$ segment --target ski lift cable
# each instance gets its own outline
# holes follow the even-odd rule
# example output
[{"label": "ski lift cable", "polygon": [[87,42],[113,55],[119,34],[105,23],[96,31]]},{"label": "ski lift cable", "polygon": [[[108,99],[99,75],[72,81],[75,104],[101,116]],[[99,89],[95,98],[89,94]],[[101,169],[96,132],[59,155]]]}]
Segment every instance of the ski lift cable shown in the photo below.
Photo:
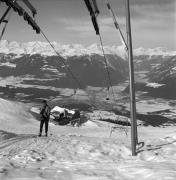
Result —
[{"label": "ski lift cable", "polygon": [[[77,78],[69,67],[68,68],[64,58],[58,53],[54,46],[50,41],[42,30],[40,30],[40,29],[33,19],[31,17],[30,20],[30,24],[32,20],[33,21],[32,26],[35,22],[35,24],[38,28],[39,29],[38,33],[40,33],[41,31],[41,33],[50,45],[56,54],[57,56],[61,58],[62,62],[67,70],[71,75],[73,79],[77,83],[79,88],[81,89],[81,84]],[[1,19],[2,23],[5,17],[11,9],[12,8],[9,4],[9,6]],[[1,34],[0,38],[1,40],[4,33],[7,26],[7,23],[6,23]],[[19,12],[22,13],[23,17],[24,15],[24,11],[23,13],[21,9],[20,8]],[[13,3],[17,1],[15,0],[12,1]]]},{"label": "ski lift cable", "polygon": [[[114,90],[112,84],[110,73],[108,67],[107,58],[105,52],[103,43],[102,38],[100,32],[99,34],[99,38],[100,42],[103,55],[106,68],[106,70],[108,78],[108,87],[110,86],[112,90],[112,94],[114,99],[116,99],[115,96]],[[109,88],[108,89],[109,92]]]},{"label": "ski lift cable", "polygon": [[[76,81],[79,86],[80,88],[81,86],[81,85],[79,81],[76,76],[75,76],[70,68],[69,68],[64,60],[65,60],[65,58],[61,56],[55,48],[53,44],[51,42],[47,37],[43,31],[41,29],[41,33],[43,36],[45,38],[52,48],[57,55],[57,56],[61,58],[62,62],[67,69],[70,74],[71,74],[73,79]],[[104,46],[102,40],[101,35],[99,35],[100,39],[100,41],[102,49],[103,55],[105,62],[107,73],[108,77],[108,81],[110,88],[111,86],[113,96],[115,100],[115,95],[112,84],[109,70],[108,69],[108,65],[104,49]],[[108,89],[109,91],[109,88]]]},{"label": "ski lift cable", "polygon": [[[107,78],[105,75],[108,91],[108,96],[109,94],[109,87],[111,87],[112,89],[112,93],[115,100],[115,96],[114,92],[112,85],[110,74],[108,67],[107,59],[105,54],[103,42],[101,36],[99,29],[97,18],[98,14],[100,13],[97,5],[96,0],[84,0],[85,3],[89,12],[90,12],[90,14],[92,22],[93,25],[96,33],[96,35],[98,35],[100,40],[101,46],[101,47],[103,54],[105,65],[107,76]],[[109,98],[108,99],[109,101]]]},{"label": "ski lift cable", "polygon": [[[128,52],[128,43],[127,45],[128,39],[128,38],[127,36],[127,43],[124,37],[120,27],[117,21],[116,15],[115,14],[111,6],[109,1],[111,0],[105,0],[105,2],[110,13],[114,22],[115,28],[119,31],[120,35],[120,40],[121,38],[122,43],[125,47],[126,53]],[[127,125],[126,128],[124,128],[126,132],[127,135],[128,129],[128,125]],[[127,119],[127,124],[128,124],[128,118]]]},{"label": "ski lift cable", "polygon": [[111,80],[110,73],[108,67],[107,59],[105,54],[104,47],[101,36],[99,29],[97,18],[98,14],[100,13],[97,5],[96,0],[84,0],[85,3],[89,12],[90,12],[90,14],[92,22],[93,25],[96,33],[96,35],[98,35],[100,40],[101,46],[101,47],[103,54],[105,65],[107,76],[107,78],[105,75],[108,91],[108,95],[109,93],[109,87],[111,87],[112,89],[113,97],[115,97],[113,89]]},{"label": "ski lift cable", "polygon": [[1,24],[4,20],[11,9],[11,7],[8,7],[0,19],[0,26]]},{"label": "ski lift cable", "polygon": [[[41,47],[42,47],[40,43],[37,41],[35,42]],[[76,89],[75,87],[74,92],[72,96],[76,94]],[[67,63],[64,62],[64,66],[65,68],[69,65],[65,65]],[[60,55],[60,57],[61,57],[61,56]],[[63,57],[62,56],[62,58],[63,58]],[[67,70],[68,70],[68,69],[67,68]],[[71,70],[71,72],[72,72],[72,71]],[[69,73],[70,73],[70,72],[69,71]],[[74,74],[73,73],[73,75],[74,75]],[[73,77],[72,76],[72,78],[73,78]],[[75,76],[75,78],[76,78],[76,77]]]},{"label": "ski lift cable", "polygon": [[120,27],[117,21],[116,15],[115,14],[112,8],[109,0],[105,0],[105,2],[110,13],[114,22],[115,28],[119,31],[122,42],[125,46],[126,50],[128,50],[128,46],[125,39]]},{"label": "ski lift cable", "polygon": [[81,83],[80,82],[74,74],[70,68],[70,66],[69,68],[65,61],[65,58],[62,56],[60,54],[56,49],[49,39],[47,37],[43,31],[42,29],[41,32],[41,33],[46,40],[54,51],[58,57],[60,57],[62,62],[64,65],[64,66],[71,75],[72,77],[75,81],[81,90]]},{"label": "ski lift cable", "polygon": [[105,74],[105,79],[107,87],[108,94],[109,96],[109,91],[110,85],[109,78],[110,80],[109,75],[110,73],[109,72],[108,65],[106,57],[104,50],[104,47],[103,47],[101,35],[99,37],[100,41],[100,45],[103,55],[104,60],[103,58],[104,62],[104,66]]},{"label": "ski lift cable", "polygon": [[[81,85],[79,81],[73,73],[71,69],[69,68],[65,62],[65,58],[62,57],[55,48],[54,46],[50,41],[42,30],[41,29],[41,33],[50,45],[51,47],[57,55],[57,56],[61,58],[62,62],[65,66],[70,74],[71,74],[72,78],[75,80],[79,87],[81,87]],[[109,83],[112,89],[113,89],[112,86],[111,80],[110,78],[110,74],[108,68],[108,66],[106,58],[104,51],[102,40],[101,35],[99,35],[102,48],[104,56],[106,66],[108,77]],[[5,31],[7,24],[6,24],[3,30],[1,37],[1,39]],[[14,0],[15,3],[16,0]]]},{"label": "ski lift cable", "polygon": [[8,15],[7,20],[4,20],[5,25],[4,26],[1,33],[0,37],[0,41],[1,41],[7,27],[9,21],[11,17],[13,11],[11,10],[10,9],[9,16]]}]

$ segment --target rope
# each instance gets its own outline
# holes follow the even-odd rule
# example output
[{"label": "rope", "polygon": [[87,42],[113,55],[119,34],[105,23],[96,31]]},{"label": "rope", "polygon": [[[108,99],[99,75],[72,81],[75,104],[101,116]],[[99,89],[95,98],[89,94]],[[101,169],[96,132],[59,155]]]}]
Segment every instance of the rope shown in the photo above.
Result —
[{"label": "rope", "polygon": [[108,92],[109,90],[109,85],[111,87],[112,91],[113,98],[116,99],[115,96],[115,94],[113,88],[111,79],[110,74],[108,67],[107,58],[105,52],[103,43],[102,38],[100,33],[99,36],[101,47],[103,54],[105,64],[105,68],[107,73],[107,77],[108,76],[106,80],[108,85]]},{"label": "rope", "polygon": [[46,40],[54,51],[58,57],[60,57],[62,62],[64,65],[64,66],[71,75],[72,77],[75,81],[81,90],[81,84],[70,68],[68,66],[65,61],[66,59],[60,55],[54,46],[51,42],[47,37],[43,31],[41,29],[41,33]]}]

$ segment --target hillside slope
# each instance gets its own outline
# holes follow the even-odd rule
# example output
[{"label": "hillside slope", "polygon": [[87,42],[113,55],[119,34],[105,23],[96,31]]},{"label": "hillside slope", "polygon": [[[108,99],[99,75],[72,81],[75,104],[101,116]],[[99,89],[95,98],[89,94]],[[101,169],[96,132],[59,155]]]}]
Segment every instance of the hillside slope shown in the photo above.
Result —
[{"label": "hillside slope", "polygon": [[79,180],[85,179],[90,180],[108,180],[121,179],[130,180],[153,179],[157,180],[174,179],[176,178],[176,134],[175,127],[160,128],[144,127],[139,127],[139,140],[144,142],[144,146],[141,146],[143,143],[138,147],[138,154],[135,158],[131,156],[130,147],[130,132],[127,138],[123,130],[118,130],[113,133],[111,138],[109,138],[110,127],[113,125],[103,122],[94,122],[90,120],[81,127],[77,128],[68,126],[63,127],[50,125],[50,131],[54,135],[47,137],[37,137],[36,134],[39,122],[35,121],[28,112],[28,108],[26,109],[24,104],[4,100],[0,99],[1,108],[0,129],[0,179],[3,180],[29,179],[40,180],[42,179]]},{"label": "hillside slope", "polygon": [[[31,55],[24,55],[18,58],[14,58],[10,55],[1,54],[0,65],[1,77],[4,78],[12,77],[17,78],[22,81],[24,81],[23,84],[34,85],[38,85],[38,84],[47,86],[60,87],[73,87],[78,86],[73,79],[67,68],[63,65],[63,59],[56,56],[50,56],[44,57],[39,54]],[[97,54],[95,54],[90,56],[86,55],[82,56],[75,56],[69,57],[65,63],[67,64],[74,74],[79,80],[84,89],[85,86],[106,86],[106,73],[104,60],[102,56]],[[108,65],[112,80],[112,84],[117,84],[124,81],[128,73],[128,69],[127,62],[118,56],[114,55],[107,55],[108,61]]]},{"label": "hillside slope", "polygon": [[174,56],[163,62],[152,70],[149,75],[149,79],[151,82],[155,82],[159,84],[161,84],[163,85],[157,88],[154,88],[149,91],[151,95],[156,96],[154,97],[159,97],[171,99],[176,99],[176,93],[175,95],[176,85],[176,56]]},{"label": "hillside slope", "polygon": [[31,133],[36,131],[36,127],[38,126],[38,123],[28,111],[28,106],[22,103],[17,102],[13,102],[6,100],[0,98],[0,129],[5,131],[9,131],[13,133]]}]

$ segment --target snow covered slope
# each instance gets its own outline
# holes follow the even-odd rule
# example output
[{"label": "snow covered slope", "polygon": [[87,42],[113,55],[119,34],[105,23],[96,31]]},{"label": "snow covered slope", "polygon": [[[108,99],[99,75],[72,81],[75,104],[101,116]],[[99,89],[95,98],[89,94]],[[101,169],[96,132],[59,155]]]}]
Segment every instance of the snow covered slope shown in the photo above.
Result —
[{"label": "snow covered slope", "polygon": [[[98,122],[89,120],[84,126],[77,128],[67,126],[63,127],[55,126],[50,126],[50,131],[54,135],[47,137],[37,137],[34,132],[38,128],[33,120],[25,108],[26,104],[21,104],[0,99],[1,109],[3,113],[0,112],[0,169],[0,179],[3,180],[31,179],[38,180],[54,179],[67,180],[112,180],[116,179],[123,180],[139,180],[143,179],[148,180],[157,180],[176,179],[176,134],[175,127],[160,128],[144,127],[139,127],[139,141],[141,142],[138,148],[138,154],[135,158],[131,156],[130,143],[130,133],[128,128],[128,136],[126,136],[123,130],[117,129],[109,139],[111,124],[103,122]],[[5,123],[6,118],[5,114],[8,114],[8,120],[6,124]]]},{"label": "snow covered slope", "polygon": [[1,98],[0,99],[0,128],[1,130],[19,133],[30,132],[34,132],[36,131],[35,127],[39,126],[37,122],[33,117],[28,111],[28,106],[24,104],[18,102],[8,101]]},{"label": "snow covered slope", "polygon": [[150,82],[155,82],[159,84],[161,84],[163,85],[157,88],[152,90],[150,93],[156,97],[162,97],[170,99],[176,99],[176,95],[175,91],[176,87],[176,56],[174,56],[166,60],[157,66],[153,68],[149,75],[148,74]]}]

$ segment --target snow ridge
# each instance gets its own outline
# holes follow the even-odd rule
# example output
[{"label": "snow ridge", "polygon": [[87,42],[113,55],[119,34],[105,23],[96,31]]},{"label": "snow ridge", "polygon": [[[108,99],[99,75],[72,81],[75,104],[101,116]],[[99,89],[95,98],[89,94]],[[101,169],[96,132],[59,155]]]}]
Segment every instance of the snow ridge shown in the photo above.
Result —
[{"label": "snow ridge", "polygon": [[[4,40],[0,42],[0,53],[10,54],[11,53],[15,54],[19,56],[23,54],[29,54],[31,55],[36,54],[40,54],[44,56],[51,56],[56,55],[55,53],[48,43],[44,42],[37,41],[35,42],[19,43],[14,41],[10,42],[6,41],[8,40]],[[56,49],[62,56],[67,57],[75,56],[90,55],[95,54],[102,55],[102,51],[100,45],[96,44],[93,44],[87,47],[84,46],[80,44],[72,44],[62,45],[56,42],[52,42],[52,43]],[[104,46],[106,54],[112,54],[124,57],[125,51],[123,47],[121,46],[114,46],[110,47],[108,46]]]},{"label": "snow ridge", "polygon": [[[11,53],[15,54],[19,56],[23,54],[29,54],[31,55],[36,54],[40,54],[44,56],[51,56],[55,55],[55,53],[47,42],[39,42],[41,41],[23,43],[19,43],[15,41],[10,42],[6,40],[4,40],[0,42],[0,53],[10,54]],[[92,44],[92,45],[86,47],[80,44],[71,44],[63,45],[56,42],[52,42],[56,49],[62,56],[67,57],[75,56],[90,55],[95,54],[102,55],[102,51],[100,45],[96,44]],[[165,48],[157,47],[159,48],[149,49],[139,48],[134,50],[134,55],[138,56],[141,55],[146,55],[153,56],[151,55],[171,56],[176,55],[176,51],[170,51]],[[113,45],[115,46],[106,46],[104,47],[105,51],[106,54],[110,54],[117,55],[125,59],[126,59],[126,51],[124,46],[117,46]]]},{"label": "snow ridge", "polygon": [[142,55],[155,56],[174,56],[176,55],[176,51],[171,51],[166,48],[162,47],[157,47],[153,49],[151,48],[145,49],[141,47],[142,48],[135,49],[134,51],[134,55],[138,56]]}]

